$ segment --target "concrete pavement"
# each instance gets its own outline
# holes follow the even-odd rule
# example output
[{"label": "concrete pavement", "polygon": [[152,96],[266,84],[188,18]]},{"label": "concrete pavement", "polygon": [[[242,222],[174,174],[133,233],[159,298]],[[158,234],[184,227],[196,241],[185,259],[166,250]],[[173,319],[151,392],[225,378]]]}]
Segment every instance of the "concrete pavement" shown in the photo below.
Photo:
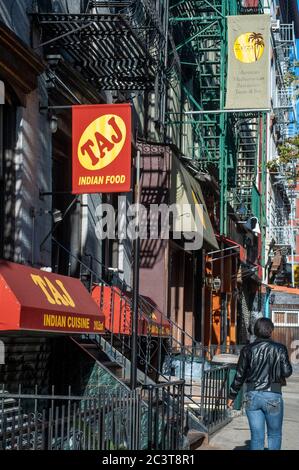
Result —
[{"label": "concrete pavement", "polygon": [[[297,371],[292,377],[288,379],[288,384],[283,392],[285,408],[283,431],[283,439],[282,450],[299,450],[299,372]],[[247,419],[245,413],[240,416],[236,417],[226,426],[210,438],[209,444],[199,449],[201,450],[245,450],[249,448],[250,438],[250,434]]]}]

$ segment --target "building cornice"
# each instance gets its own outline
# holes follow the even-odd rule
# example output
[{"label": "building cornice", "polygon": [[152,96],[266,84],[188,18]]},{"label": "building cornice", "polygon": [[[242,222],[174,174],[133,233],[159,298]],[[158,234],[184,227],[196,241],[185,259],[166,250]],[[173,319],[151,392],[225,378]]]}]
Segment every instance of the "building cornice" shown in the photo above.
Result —
[{"label": "building cornice", "polygon": [[0,21],[0,75],[1,79],[7,82],[11,86],[18,97],[22,105],[26,105],[26,95],[33,91],[37,86],[37,77],[45,70],[45,64],[40,56],[39,56],[29,47],[10,29]]}]

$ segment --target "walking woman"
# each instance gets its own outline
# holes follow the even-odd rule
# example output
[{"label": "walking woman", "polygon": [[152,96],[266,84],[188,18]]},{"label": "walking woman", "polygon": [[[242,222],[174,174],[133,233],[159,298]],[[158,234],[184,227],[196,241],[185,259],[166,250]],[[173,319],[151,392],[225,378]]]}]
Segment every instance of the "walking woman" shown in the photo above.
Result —
[{"label": "walking woman", "polygon": [[236,374],[230,389],[229,395],[228,406],[231,408],[236,397],[243,384],[246,383],[245,403],[245,407],[251,433],[251,450],[264,450],[265,440],[265,424],[267,428],[268,446],[268,450],[280,450],[282,438],[283,406],[281,387],[286,384],[285,379],[292,375],[292,367],[290,363],[287,350],[285,346],[279,343],[274,342],[271,338],[274,326],[271,320],[266,318],[259,318],[254,325],[254,333],[256,337],[255,341],[247,345],[241,350]]}]

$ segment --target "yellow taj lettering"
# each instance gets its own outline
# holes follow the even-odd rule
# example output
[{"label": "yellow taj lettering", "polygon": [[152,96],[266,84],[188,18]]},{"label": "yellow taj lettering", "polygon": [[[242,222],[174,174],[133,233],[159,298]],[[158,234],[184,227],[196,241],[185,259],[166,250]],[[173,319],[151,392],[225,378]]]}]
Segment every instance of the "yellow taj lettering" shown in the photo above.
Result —
[{"label": "yellow taj lettering", "polygon": [[69,307],[75,307],[75,303],[74,301],[60,280],[55,280],[55,285],[46,277],[42,278],[41,276],[31,274],[31,278],[36,285],[41,288],[42,291],[45,295],[48,302],[53,305],[63,305]]},{"label": "yellow taj lettering", "polygon": [[88,170],[99,170],[111,164],[117,157],[121,151],[124,145],[126,137],[126,125],[122,118],[117,115],[110,114],[101,116],[90,123],[81,136],[78,147],[78,158],[81,165]]}]

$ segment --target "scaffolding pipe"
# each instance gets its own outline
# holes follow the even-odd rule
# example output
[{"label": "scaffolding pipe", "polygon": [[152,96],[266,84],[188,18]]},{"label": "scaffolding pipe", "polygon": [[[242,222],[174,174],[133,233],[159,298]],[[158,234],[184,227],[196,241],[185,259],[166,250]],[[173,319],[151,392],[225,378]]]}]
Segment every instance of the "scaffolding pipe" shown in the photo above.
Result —
[{"label": "scaffolding pipe", "polygon": [[183,113],[188,115],[191,114],[213,114],[232,113],[240,113],[259,112],[264,112],[269,113],[271,109],[265,108],[260,108],[258,109],[232,109],[212,110],[204,110],[186,111]]}]

